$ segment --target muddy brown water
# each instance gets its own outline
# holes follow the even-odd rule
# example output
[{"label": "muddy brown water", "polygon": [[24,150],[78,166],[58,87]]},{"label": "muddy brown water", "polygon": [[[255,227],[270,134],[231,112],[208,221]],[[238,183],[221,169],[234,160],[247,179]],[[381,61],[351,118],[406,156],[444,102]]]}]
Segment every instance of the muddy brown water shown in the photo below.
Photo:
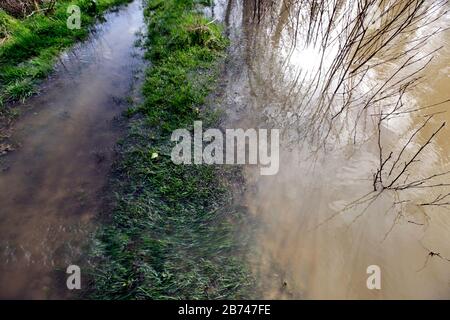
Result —
[{"label": "muddy brown water", "polygon": [[[314,49],[301,47],[304,38],[298,36],[292,51],[295,26],[299,16],[275,6],[268,19],[255,20],[254,1],[217,0],[210,14],[225,23],[232,43],[224,77],[225,93],[216,103],[227,112],[224,125],[230,128],[270,127],[282,130],[280,171],[276,176],[262,177],[254,167],[245,167],[247,189],[244,203],[258,223],[247,231],[255,234],[248,260],[258,280],[260,296],[264,298],[340,298],[376,299],[385,298],[450,298],[450,232],[450,214],[446,207],[424,207],[417,204],[450,192],[449,188],[384,192],[373,202],[367,202],[343,212],[342,208],[373,190],[373,174],[378,162],[376,139],[369,126],[361,128],[361,137],[355,144],[344,129],[340,137],[312,154],[313,142],[305,137],[309,109],[313,111],[315,95],[309,99],[308,108],[299,109],[299,101],[305,102],[302,84],[312,80],[303,76],[317,66],[317,53]],[[101,195],[112,160],[114,145],[121,133],[115,121],[125,107],[121,99],[129,94],[134,73],[141,63],[133,48],[134,34],[143,24],[139,0],[125,8],[106,16],[106,22],[98,27],[90,40],[64,55],[53,77],[44,85],[41,95],[29,100],[30,110],[15,126],[12,138],[17,150],[2,158],[3,171],[0,175],[0,238],[2,257],[0,264],[0,298],[66,298],[72,296],[65,287],[65,267],[82,260],[85,244],[95,227],[92,221],[103,205]],[[444,45],[424,72],[426,79],[404,98],[412,105],[429,105],[449,98],[450,35],[443,31],[429,40],[423,50],[427,52]],[[449,170],[449,129],[445,128],[421,156],[411,173],[425,176]],[[386,149],[392,148],[408,138],[408,134],[424,121],[425,109],[391,121],[384,126]],[[366,286],[368,265],[378,265],[381,269],[381,290],[369,290]],[[417,137],[416,144],[423,143],[441,122],[450,119],[449,113],[441,113]],[[376,70],[367,81],[361,84],[365,88],[372,88],[392,66],[388,65]],[[422,28],[414,37],[432,33],[434,24]],[[448,103],[435,107],[434,112],[447,111]],[[450,20],[447,14],[439,23],[447,26]],[[281,6],[289,6],[293,1],[280,1]],[[429,258],[430,250],[441,255]],[[437,181],[444,183],[449,179],[444,176]]]},{"label": "muddy brown water", "polygon": [[[258,1],[216,0],[213,10],[206,13],[224,22],[231,40],[230,55],[224,77],[225,95],[216,105],[226,111],[225,126],[231,128],[277,128],[282,132],[279,174],[272,176],[260,176],[257,168],[245,167],[247,188],[245,204],[258,223],[251,249],[249,261],[260,285],[259,294],[262,298],[301,299],[385,299],[450,298],[450,222],[450,213],[447,206],[426,207],[418,205],[450,192],[448,185],[436,188],[414,189],[398,192],[385,191],[374,201],[367,201],[343,211],[346,206],[373,191],[373,176],[378,164],[377,140],[370,125],[361,126],[360,137],[355,143],[353,136],[344,130],[317,152],[307,134],[309,109],[314,111],[316,98],[313,94],[306,108],[299,108],[299,102],[305,102],[302,86],[312,80],[306,76],[318,63],[320,56],[314,48],[304,47],[305,35],[296,32],[300,17],[295,10],[286,9],[296,1],[279,1],[258,21],[253,5]],[[405,96],[405,104],[414,107],[431,105],[449,99],[450,32],[440,32],[428,40],[422,51],[429,52],[443,46],[422,74],[426,79]],[[448,124],[421,155],[409,172],[412,178],[428,176],[449,170],[450,142]],[[417,127],[421,125],[430,108],[396,118],[383,125],[383,142],[386,150],[397,150]],[[424,143],[442,122],[450,120],[447,103],[435,107],[432,111],[438,113],[427,127],[419,133],[406,154],[410,157],[419,145]],[[368,79],[361,83],[357,90],[370,89],[380,83],[385,75],[394,70],[395,64],[388,64],[375,69]],[[369,290],[366,285],[367,269],[372,264],[381,268],[381,290]],[[448,27],[450,20],[448,13],[435,24],[427,25],[409,36],[408,40],[415,40],[433,32],[437,26]],[[435,183],[449,183],[449,175],[438,178]],[[340,51],[331,48],[326,56],[332,57]],[[398,45],[393,45],[392,50],[398,52],[405,49]],[[429,257],[430,250],[441,255]],[[435,13],[448,10],[448,4]],[[366,114],[366,122],[370,123],[370,114]]]},{"label": "muddy brown water", "polygon": [[140,51],[134,45],[143,26],[142,2],[138,0],[104,16],[106,20],[94,28],[89,39],[62,55],[54,73],[43,86],[39,95],[29,100],[24,107],[30,110],[15,124],[11,139],[16,150],[1,158],[0,189],[0,298],[17,299],[53,299],[66,298],[73,295],[66,287],[66,267],[83,261],[83,256],[87,251],[85,246],[95,227],[93,220],[100,212],[102,205],[102,194],[113,159],[114,147],[122,132],[119,125],[121,112],[128,107],[125,99],[133,93],[132,85],[143,64]]}]

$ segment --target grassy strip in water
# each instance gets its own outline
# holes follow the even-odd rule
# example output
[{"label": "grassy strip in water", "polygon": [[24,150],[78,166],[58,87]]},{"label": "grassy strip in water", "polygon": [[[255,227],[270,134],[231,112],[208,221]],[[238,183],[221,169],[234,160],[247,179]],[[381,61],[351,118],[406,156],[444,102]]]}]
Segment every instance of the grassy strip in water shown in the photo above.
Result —
[{"label": "grassy strip in water", "polygon": [[[2,111],[4,103],[25,99],[34,93],[36,80],[44,78],[52,70],[55,59],[63,49],[84,38],[88,35],[88,28],[95,20],[96,15],[115,5],[129,2],[132,0],[97,0],[96,11],[91,4],[91,0],[67,0],[58,2],[53,12],[48,14],[38,13],[22,20],[13,18],[4,11],[0,9],[0,114]],[[81,10],[81,29],[70,30],[67,26],[67,20],[69,16],[67,9],[70,4],[78,5]]]},{"label": "grassy strip in water", "polygon": [[191,128],[195,119],[211,124],[215,120],[214,113],[199,109],[210,91],[214,88],[219,71],[218,60],[222,56],[227,43],[218,26],[208,21],[194,10],[199,3],[192,0],[149,1],[146,12],[148,27],[147,55],[152,64],[147,71],[143,90],[145,102],[134,110],[129,110],[130,114],[138,113],[142,115],[141,120],[134,120],[128,137],[122,145],[122,159],[119,165],[117,183],[117,204],[110,221],[101,231],[95,246],[95,269],[90,297],[98,299],[203,299],[242,298],[247,294],[251,281],[235,237],[236,224],[241,220],[240,213],[231,208],[230,175],[240,175],[237,169],[203,165],[174,165],[169,157],[173,144],[170,140],[171,131],[177,128]]}]

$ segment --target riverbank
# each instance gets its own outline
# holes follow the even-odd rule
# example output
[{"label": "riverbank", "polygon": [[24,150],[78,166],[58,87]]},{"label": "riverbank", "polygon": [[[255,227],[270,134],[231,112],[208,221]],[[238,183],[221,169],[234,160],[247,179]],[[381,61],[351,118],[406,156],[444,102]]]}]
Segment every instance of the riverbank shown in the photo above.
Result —
[{"label": "riverbank", "polygon": [[179,128],[191,129],[195,120],[202,120],[205,126],[218,125],[220,115],[207,107],[208,96],[216,87],[227,44],[220,27],[201,16],[197,9],[205,1],[149,1],[146,11],[149,38],[145,42],[146,56],[151,62],[143,84],[144,104],[129,109],[128,114],[132,119],[128,136],[121,145],[121,159],[118,163],[113,183],[117,197],[116,207],[106,226],[101,231],[94,249],[94,270],[89,296],[98,299],[232,299],[248,297],[252,281],[246,266],[242,241],[236,241],[238,227],[244,220],[242,210],[233,207],[233,195],[231,185],[242,178],[240,170],[235,168],[200,165],[176,165],[169,159],[173,144],[170,140],[172,131]]},{"label": "riverbank", "polygon": [[[96,10],[92,8],[90,1],[84,0],[57,1],[54,9],[50,13],[38,12],[22,19],[15,18],[4,11],[0,9],[0,125],[14,117],[19,110],[8,108],[7,105],[17,101],[23,101],[38,91],[37,83],[51,72],[57,58],[61,51],[86,38],[89,33],[89,29],[101,14],[115,6],[130,2],[130,0],[97,0]],[[67,20],[70,15],[67,11],[69,5],[79,5],[81,13],[81,29],[71,29],[67,28]]]}]

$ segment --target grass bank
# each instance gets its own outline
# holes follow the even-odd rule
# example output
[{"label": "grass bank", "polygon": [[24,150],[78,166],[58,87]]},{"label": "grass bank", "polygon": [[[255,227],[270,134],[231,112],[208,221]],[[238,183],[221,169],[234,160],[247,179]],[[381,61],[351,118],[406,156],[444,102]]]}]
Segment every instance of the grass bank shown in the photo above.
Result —
[{"label": "grass bank", "polygon": [[[63,0],[57,2],[55,7],[50,13],[39,12],[22,19],[17,19],[0,9],[0,116],[6,116],[8,109],[4,106],[9,102],[26,99],[35,92],[36,82],[47,76],[52,69],[56,58],[62,50],[83,39],[88,35],[88,29],[96,19],[95,18],[110,7],[132,1],[130,0],[97,0],[96,8],[92,7],[91,0]],[[70,15],[67,11],[68,6],[73,4],[78,5],[81,10],[81,29],[70,30],[67,26],[67,20]]]},{"label": "grass bank", "polygon": [[89,297],[99,299],[201,299],[242,298],[249,294],[252,281],[244,262],[242,246],[238,245],[236,228],[243,219],[242,212],[232,207],[231,184],[241,178],[239,168],[200,165],[174,165],[169,157],[173,146],[170,140],[172,130],[179,128],[192,128],[194,120],[203,120],[204,126],[216,124],[218,115],[203,106],[208,95],[215,88],[219,72],[220,61],[224,56],[227,41],[222,35],[220,27],[195,12],[197,7],[208,3],[191,0],[148,1],[146,12],[148,31],[145,47],[151,64],[146,73],[143,87],[144,103],[129,110],[129,116],[139,114],[138,119],[131,122],[129,135],[121,145],[121,156],[113,183],[116,193],[116,206],[106,225],[100,230],[93,255],[94,271]]}]

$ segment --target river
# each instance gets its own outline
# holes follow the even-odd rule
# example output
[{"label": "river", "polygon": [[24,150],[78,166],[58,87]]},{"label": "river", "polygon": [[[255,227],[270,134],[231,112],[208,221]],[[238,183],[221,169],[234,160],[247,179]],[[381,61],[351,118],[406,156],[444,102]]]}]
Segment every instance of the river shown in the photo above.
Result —
[{"label": "river", "polygon": [[[249,260],[260,287],[259,296],[263,298],[300,299],[385,299],[450,298],[450,217],[448,205],[423,205],[450,193],[448,181],[450,140],[447,125],[436,135],[395,183],[409,183],[438,174],[428,184],[437,187],[390,190],[377,181],[374,193],[374,177],[380,165],[380,154],[378,145],[377,116],[381,110],[388,110],[398,101],[402,111],[422,110],[400,113],[381,123],[382,162],[389,166],[400,156],[392,176],[398,175],[404,165],[443,123],[449,121],[448,103],[440,103],[449,100],[450,32],[441,30],[449,26],[448,2],[426,2],[421,14],[428,19],[414,23],[371,60],[373,67],[367,69],[364,77],[347,77],[331,105],[336,114],[342,104],[346,105],[343,113],[332,121],[330,116],[321,109],[327,106],[338,79],[354,49],[353,44],[344,59],[338,59],[346,48],[345,43],[353,34],[336,17],[327,40],[326,34],[332,10],[324,10],[321,16],[314,2],[296,1],[218,1],[208,14],[225,23],[231,41],[230,54],[224,75],[225,96],[217,105],[227,111],[224,126],[228,128],[273,128],[281,130],[280,172],[274,176],[260,176],[257,168],[248,165],[245,169],[247,189],[244,204],[258,223],[246,231],[255,233]],[[380,89],[407,57],[376,64],[402,54],[420,41],[421,46],[412,51],[420,61],[405,67],[387,85]],[[369,290],[366,284],[368,277],[367,268],[373,265],[379,266],[381,271],[381,290]],[[397,7],[380,16],[379,25],[370,22],[366,35],[386,26],[393,15],[402,11]],[[350,18],[354,11],[346,10],[352,1],[323,1],[318,3],[339,4],[335,11]],[[397,79],[412,79],[422,77],[397,100],[388,95],[398,92],[406,82]],[[402,153],[402,148],[430,114],[435,114]],[[364,112],[360,112],[372,96],[379,97],[383,94],[389,97],[371,105]],[[378,42],[385,41],[380,36],[364,55],[369,55]],[[382,178],[393,181],[384,168]],[[311,20],[311,14],[315,9],[318,14]],[[387,1],[377,1],[382,6],[387,6]],[[448,197],[437,203],[448,203]],[[356,56],[355,60],[363,60],[364,56]],[[330,77],[332,68],[338,70]]]}]

